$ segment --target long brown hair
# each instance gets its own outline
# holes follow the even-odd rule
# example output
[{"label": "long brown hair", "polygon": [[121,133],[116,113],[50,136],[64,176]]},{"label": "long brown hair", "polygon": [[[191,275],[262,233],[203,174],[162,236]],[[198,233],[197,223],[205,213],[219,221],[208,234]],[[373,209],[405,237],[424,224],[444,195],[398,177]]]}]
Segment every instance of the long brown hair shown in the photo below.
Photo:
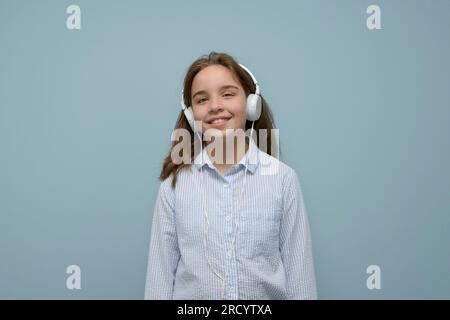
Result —
[{"label": "long brown hair", "polygon": [[[246,96],[255,92],[255,85],[250,75],[242,68],[238,64],[233,57],[225,53],[220,53],[212,52],[208,55],[203,55],[191,64],[184,78],[184,101],[187,106],[192,105],[191,100],[191,94],[192,84],[195,77],[202,69],[212,65],[220,65],[225,67],[230,70],[235,77],[237,77],[245,92]],[[275,128],[273,117],[268,104],[261,94],[262,104],[262,110],[260,118],[254,124],[254,129],[257,134],[259,129],[267,129],[267,153],[271,155],[276,150],[272,150],[272,134],[271,129]],[[179,142],[173,140],[171,148],[167,156],[165,157],[159,179],[163,181],[171,175],[173,176],[172,183],[172,187],[175,188],[178,174],[183,168],[191,167],[191,164],[185,163],[177,164],[173,163],[171,156],[172,148]],[[191,134],[191,163],[193,163],[196,155],[194,155],[194,147],[195,135],[185,117],[183,111],[181,111],[176,122],[174,129],[182,128],[188,130]],[[251,128],[252,122],[247,120],[244,132]],[[260,146],[260,141],[258,140],[256,145]]]}]

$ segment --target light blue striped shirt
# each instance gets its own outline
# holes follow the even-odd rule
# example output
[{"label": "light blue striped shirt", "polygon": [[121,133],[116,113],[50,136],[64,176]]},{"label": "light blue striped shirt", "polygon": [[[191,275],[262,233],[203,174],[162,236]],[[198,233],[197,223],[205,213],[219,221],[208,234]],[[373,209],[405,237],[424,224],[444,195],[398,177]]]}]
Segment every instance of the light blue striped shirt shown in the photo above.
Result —
[{"label": "light blue striped shirt", "polygon": [[[232,166],[223,177],[212,163],[205,149],[196,158],[194,164],[180,171],[175,189],[171,187],[171,176],[161,182],[155,206],[151,234],[145,290],[145,299],[229,299],[233,300],[278,299],[316,299],[317,295],[309,224],[298,177],[293,169],[259,149],[251,138],[249,148],[241,162]],[[242,190],[246,166],[247,181],[245,190]],[[208,214],[206,220],[204,208]]]}]

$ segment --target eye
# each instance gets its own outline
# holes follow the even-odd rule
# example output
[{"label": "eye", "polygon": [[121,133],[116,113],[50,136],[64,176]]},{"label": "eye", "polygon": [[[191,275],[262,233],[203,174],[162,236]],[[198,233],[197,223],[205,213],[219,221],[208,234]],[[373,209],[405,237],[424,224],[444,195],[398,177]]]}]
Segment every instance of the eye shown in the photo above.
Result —
[{"label": "eye", "polygon": [[204,98],[199,98],[201,99],[197,100],[197,103],[200,104],[206,101],[208,99]]},{"label": "eye", "polygon": [[234,93],[228,92],[226,92],[226,94],[225,92],[223,96],[225,97],[229,97],[234,96]]}]

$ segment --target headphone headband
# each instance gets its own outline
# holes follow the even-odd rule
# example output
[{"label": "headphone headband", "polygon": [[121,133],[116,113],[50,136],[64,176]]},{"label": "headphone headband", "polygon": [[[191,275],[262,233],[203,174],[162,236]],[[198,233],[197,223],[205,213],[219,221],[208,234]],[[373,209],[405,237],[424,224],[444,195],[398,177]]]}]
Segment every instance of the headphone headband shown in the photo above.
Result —
[{"label": "headphone headband", "polygon": [[256,87],[255,94],[259,95],[260,94],[260,90],[258,82],[250,70],[242,64],[239,64],[239,66],[243,68],[250,76]]}]

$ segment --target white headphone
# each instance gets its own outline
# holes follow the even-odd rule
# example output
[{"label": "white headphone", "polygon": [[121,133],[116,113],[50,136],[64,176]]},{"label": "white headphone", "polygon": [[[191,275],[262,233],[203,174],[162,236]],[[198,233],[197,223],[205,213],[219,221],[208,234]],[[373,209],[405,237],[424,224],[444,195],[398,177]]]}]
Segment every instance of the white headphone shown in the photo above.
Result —
[{"label": "white headphone", "polygon": [[[262,100],[260,94],[260,90],[259,85],[256,79],[249,69],[240,63],[239,66],[243,68],[250,76],[256,88],[254,93],[250,93],[247,98],[246,109],[246,119],[249,121],[254,121],[258,120],[261,114],[262,106]],[[181,99],[181,106],[185,116],[193,132],[201,131],[196,128],[192,108],[191,106],[186,106],[184,102],[183,90],[182,92]]]}]

